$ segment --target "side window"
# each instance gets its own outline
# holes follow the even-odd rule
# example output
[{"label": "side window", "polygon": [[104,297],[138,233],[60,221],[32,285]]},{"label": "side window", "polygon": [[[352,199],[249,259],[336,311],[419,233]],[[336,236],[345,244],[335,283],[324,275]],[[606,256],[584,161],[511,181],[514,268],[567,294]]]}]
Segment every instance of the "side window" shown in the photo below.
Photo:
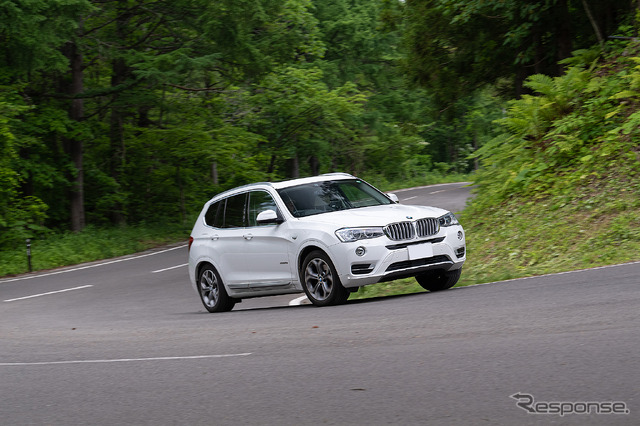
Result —
[{"label": "side window", "polygon": [[256,219],[258,214],[266,210],[272,210],[277,212],[278,210],[274,200],[273,199],[270,194],[264,191],[252,191],[249,195],[248,224],[248,226],[263,226],[258,224]]},{"label": "side window", "polygon": [[246,193],[244,193],[227,198],[224,219],[224,228],[242,227],[246,226],[245,216],[246,206]]},{"label": "side window", "polygon": [[210,206],[205,214],[205,223],[210,226],[218,228],[222,227],[223,223],[224,215],[224,211],[225,199],[212,204]]}]

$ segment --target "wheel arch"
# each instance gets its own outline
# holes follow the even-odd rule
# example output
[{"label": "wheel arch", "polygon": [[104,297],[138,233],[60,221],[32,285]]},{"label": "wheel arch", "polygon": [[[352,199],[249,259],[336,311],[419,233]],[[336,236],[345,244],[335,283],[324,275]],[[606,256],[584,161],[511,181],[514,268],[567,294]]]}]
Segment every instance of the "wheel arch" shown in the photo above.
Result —
[{"label": "wheel arch", "polygon": [[300,252],[296,263],[297,267],[296,269],[300,280],[301,280],[300,274],[302,267],[304,261],[308,254],[312,252],[317,250],[322,252],[326,254],[331,260],[331,257],[326,250],[318,245],[314,244],[311,244],[304,247]]},{"label": "wheel arch", "polygon": [[196,265],[195,272],[196,281],[197,281],[203,268],[207,265],[209,265],[213,268],[218,272],[214,265],[209,261],[207,260],[202,260]]},{"label": "wheel arch", "polygon": [[[206,259],[202,259],[196,264],[195,269],[195,278],[196,286],[203,268],[207,266],[211,266],[216,273],[221,277],[220,271],[219,270],[213,262],[209,259],[204,258]],[[221,280],[224,286],[225,285],[224,280],[221,279]]]}]

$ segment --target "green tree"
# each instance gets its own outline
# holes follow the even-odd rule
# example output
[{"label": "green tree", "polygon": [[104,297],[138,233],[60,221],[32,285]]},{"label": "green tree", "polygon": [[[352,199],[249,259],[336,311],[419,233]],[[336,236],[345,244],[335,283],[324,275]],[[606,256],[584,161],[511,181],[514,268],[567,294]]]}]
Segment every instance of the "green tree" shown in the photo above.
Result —
[{"label": "green tree", "polygon": [[540,73],[559,75],[564,69],[561,61],[569,57],[574,49],[587,48],[597,41],[602,42],[605,34],[612,34],[634,11],[636,6],[630,3],[612,2],[601,0],[548,0],[542,1],[524,0],[509,0],[498,2],[486,0],[463,1],[457,0],[407,0],[405,15],[408,27],[406,34],[409,51],[407,62],[407,70],[416,81],[434,91],[440,104],[446,106],[483,84],[495,82],[502,78],[513,79],[514,95],[521,95],[522,83],[529,75]]},{"label": "green tree", "polygon": [[[64,56],[72,51],[73,39],[78,28],[80,17],[90,9],[90,2],[82,0],[29,1],[14,0],[3,2],[0,7],[0,84],[8,82],[9,98],[19,94],[22,98],[18,104],[25,106],[35,106],[45,96],[51,96],[52,88],[40,85],[50,76],[68,70],[69,56]],[[42,151],[42,145],[39,140],[34,140],[35,134],[42,130],[43,123],[38,121],[39,114],[36,108],[20,108],[18,113],[22,119],[13,127],[19,131],[20,136],[16,137],[18,158],[14,159],[12,154],[8,152],[6,158],[14,160],[13,167],[21,167],[18,172],[20,187],[8,190],[13,193],[13,204],[26,211],[30,209],[39,222],[43,219],[45,209],[40,197],[36,195],[36,186],[40,184],[46,187],[51,187],[54,173],[46,176],[50,172],[49,163],[38,167],[34,165]],[[70,100],[68,96],[73,96],[73,88],[65,91],[67,96],[66,109],[72,117],[79,110],[78,101]],[[81,182],[82,167],[76,163],[75,169],[69,174],[76,183]],[[67,145],[73,157],[80,152],[70,139]]]}]

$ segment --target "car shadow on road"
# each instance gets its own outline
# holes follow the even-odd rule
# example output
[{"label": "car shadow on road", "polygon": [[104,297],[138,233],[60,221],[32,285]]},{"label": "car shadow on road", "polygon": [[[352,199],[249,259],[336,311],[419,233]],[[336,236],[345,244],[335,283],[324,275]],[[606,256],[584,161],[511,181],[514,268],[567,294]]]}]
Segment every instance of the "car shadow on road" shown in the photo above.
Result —
[{"label": "car shadow on road", "polygon": [[[358,299],[352,299],[341,305],[325,307],[320,308],[309,303],[298,305],[259,306],[243,307],[241,302],[233,310],[224,314],[230,314],[242,312],[271,311],[302,309],[335,309],[343,307],[347,307],[357,305],[363,305],[388,302],[395,300],[407,299],[419,297],[425,297],[431,293],[423,291],[418,292],[394,295],[380,296]],[[198,312],[194,312],[194,314],[207,314],[207,312],[203,310]],[[268,297],[266,298],[261,298],[267,305],[268,301]]]}]

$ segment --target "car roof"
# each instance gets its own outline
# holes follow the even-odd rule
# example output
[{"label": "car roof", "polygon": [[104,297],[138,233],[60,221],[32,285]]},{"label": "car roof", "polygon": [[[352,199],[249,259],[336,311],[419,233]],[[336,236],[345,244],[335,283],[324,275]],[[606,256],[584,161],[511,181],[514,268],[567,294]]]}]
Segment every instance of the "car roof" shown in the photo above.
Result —
[{"label": "car roof", "polygon": [[355,176],[345,173],[328,173],[321,175],[275,182],[258,182],[245,185],[230,189],[226,191],[216,194],[211,200],[225,197],[225,196],[243,192],[243,190],[248,190],[267,187],[271,187],[275,189],[279,189],[317,182],[322,182],[336,180],[356,179]]},{"label": "car roof", "polygon": [[349,174],[345,173],[329,173],[321,175],[278,182],[272,183],[272,186],[277,189],[280,189],[295,186],[311,183],[328,181],[335,180],[354,179],[355,177]]}]

